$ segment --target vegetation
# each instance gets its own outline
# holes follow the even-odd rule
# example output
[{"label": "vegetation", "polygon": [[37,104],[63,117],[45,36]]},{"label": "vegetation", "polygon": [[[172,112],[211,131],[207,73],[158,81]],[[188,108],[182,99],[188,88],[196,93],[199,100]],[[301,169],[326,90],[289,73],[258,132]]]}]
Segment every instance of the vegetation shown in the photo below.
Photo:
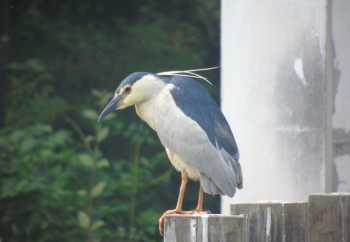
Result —
[{"label": "vegetation", "polygon": [[[96,123],[98,114],[120,81],[129,73],[135,71],[153,71],[210,66],[218,63],[219,38],[219,10],[218,1],[210,0],[205,1],[193,0],[146,1],[134,0],[121,2],[109,0],[103,1],[92,0],[86,1],[55,0],[51,1],[33,0],[28,1],[2,0],[0,6],[0,156],[0,240],[8,242],[89,241],[161,241],[157,228],[158,217],[165,210],[175,206],[178,187],[178,175],[172,168],[155,134],[129,110],[111,115],[102,123]],[[192,186],[187,194],[186,207],[190,210],[195,204],[197,186]],[[209,209],[215,211],[218,205],[217,198],[208,198]],[[218,85],[212,90],[217,96]]]}]

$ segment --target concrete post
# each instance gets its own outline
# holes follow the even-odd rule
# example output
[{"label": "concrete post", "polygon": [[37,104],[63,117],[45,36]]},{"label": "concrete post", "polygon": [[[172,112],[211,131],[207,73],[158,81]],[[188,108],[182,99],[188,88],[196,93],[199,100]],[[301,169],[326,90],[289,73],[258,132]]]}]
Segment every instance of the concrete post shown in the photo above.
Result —
[{"label": "concrete post", "polygon": [[259,203],[253,203],[231,204],[231,214],[243,214],[247,215],[249,232],[248,230],[249,238],[249,242],[309,242],[308,235],[308,206],[307,202],[297,203],[261,202]]},{"label": "concrete post", "polygon": [[210,215],[194,216],[174,215],[166,218],[164,238],[164,242],[239,242],[248,242],[247,225],[247,219],[245,215],[231,216],[208,214]]},{"label": "concrete post", "polygon": [[316,194],[310,195],[308,208],[309,218],[309,223],[310,242],[350,242],[350,193],[344,193],[342,194]]}]

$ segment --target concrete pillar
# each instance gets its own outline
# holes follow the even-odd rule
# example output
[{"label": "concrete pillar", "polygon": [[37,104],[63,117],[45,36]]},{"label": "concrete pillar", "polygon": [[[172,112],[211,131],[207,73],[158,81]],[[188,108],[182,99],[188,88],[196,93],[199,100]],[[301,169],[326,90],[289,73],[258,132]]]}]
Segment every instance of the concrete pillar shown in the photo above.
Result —
[{"label": "concrete pillar", "polygon": [[327,71],[328,62],[329,42],[327,38],[327,18],[328,12],[326,0],[298,0],[290,1],[264,0],[222,0],[222,108],[235,134],[241,153],[241,161],[244,178],[244,189],[238,192],[233,199],[224,198],[222,204],[225,213],[229,213],[229,204],[233,202],[249,202],[263,200],[285,200],[290,201],[306,200],[309,193],[331,191],[332,139],[331,119],[332,115],[332,88]]},{"label": "concrete pillar", "polygon": [[333,96],[334,100],[333,121],[333,132],[334,154],[335,174],[334,178],[335,182],[335,190],[340,191],[346,191],[350,192],[350,67],[350,0],[335,0],[330,1],[331,7],[331,21],[330,25],[331,29],[330,33],[332,38],[333,50]]}]

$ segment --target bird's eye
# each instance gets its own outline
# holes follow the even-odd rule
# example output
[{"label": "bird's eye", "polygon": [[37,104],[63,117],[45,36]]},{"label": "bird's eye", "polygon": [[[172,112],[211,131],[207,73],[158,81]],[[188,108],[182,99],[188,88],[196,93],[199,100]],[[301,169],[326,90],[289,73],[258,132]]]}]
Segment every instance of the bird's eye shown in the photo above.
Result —
[{"label": "bird's eye", "polygon": [[131,91],[131,86],[128,86],[124,88],[123,93],[124,94],[129,94]]}]

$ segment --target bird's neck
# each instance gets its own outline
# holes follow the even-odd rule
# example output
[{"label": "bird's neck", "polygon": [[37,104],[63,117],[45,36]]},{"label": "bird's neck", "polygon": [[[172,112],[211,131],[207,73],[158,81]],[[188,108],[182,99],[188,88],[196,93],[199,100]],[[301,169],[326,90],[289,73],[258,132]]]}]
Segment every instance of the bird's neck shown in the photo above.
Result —
[{"label": "bird's neck", "polygon": [[157,125],[169,111],[169,104],[171,103],[170,92],[174,87],[172,85],[168,84],[156,95],[144,102],[135,105],[136,112],[140,118],[146,122],[153,130],[157,131]]},{"label": "bird's neck", "polygon": [[154,120],[156,113],[156,104],[155,106],[156,100],[154,100],[156,97],[151,98],[151,99],[141,103],[135,105],[135,109],[138,116],[144,121],[154,130],[155,130],[155,118]]}]

